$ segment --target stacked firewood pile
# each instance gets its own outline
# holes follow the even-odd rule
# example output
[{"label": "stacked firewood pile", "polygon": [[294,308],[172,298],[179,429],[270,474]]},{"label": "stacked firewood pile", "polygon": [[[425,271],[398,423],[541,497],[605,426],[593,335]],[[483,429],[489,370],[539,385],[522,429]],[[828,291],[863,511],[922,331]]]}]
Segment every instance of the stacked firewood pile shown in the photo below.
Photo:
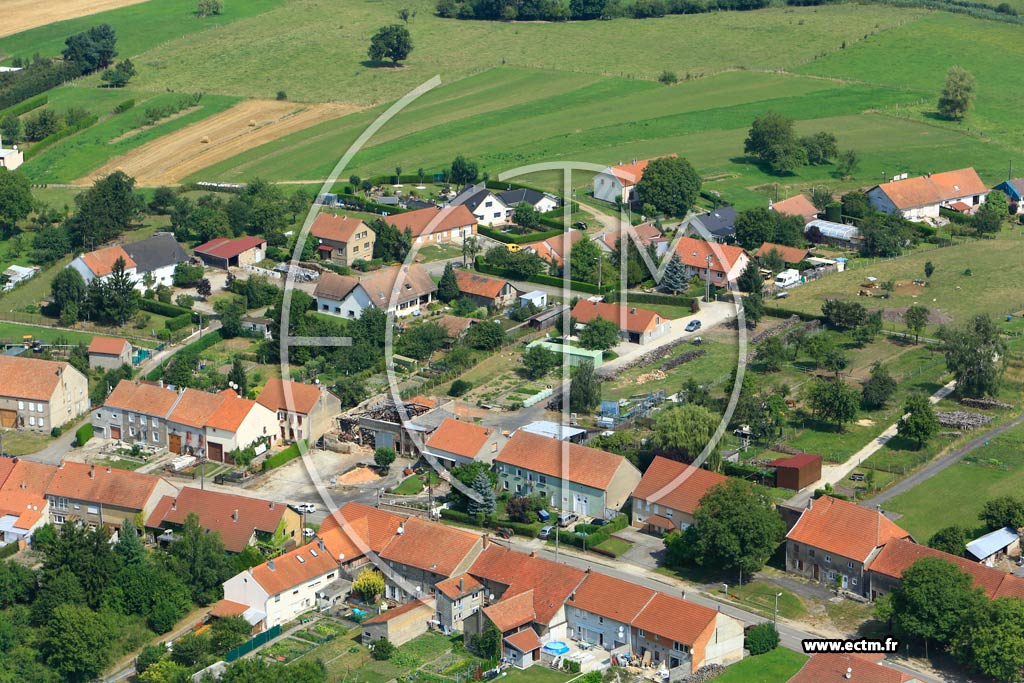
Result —
[{"label": "stacked firewood pile", "polygon": [[716,678],[724,673],[727,669],[723,665],[717,664],[710,664],[701,667],[691,675],[685,678],[677,679],[678,683],[706,683]]},{"label": "stacked firewood pile", "polygon": [[937,412],[936,416],[941,426],[948,429],[954,429],[960,431],[969,431],[986,425],[993,420],[992,416],[983,414],[964,411],[951,411],[949,412]]},{"label": "stacked firewood pile", "polygon": [[990,398],[961,398],[959,402],[965,406],[982,409],[1005,409],[1012,408],[1012,405]]}]

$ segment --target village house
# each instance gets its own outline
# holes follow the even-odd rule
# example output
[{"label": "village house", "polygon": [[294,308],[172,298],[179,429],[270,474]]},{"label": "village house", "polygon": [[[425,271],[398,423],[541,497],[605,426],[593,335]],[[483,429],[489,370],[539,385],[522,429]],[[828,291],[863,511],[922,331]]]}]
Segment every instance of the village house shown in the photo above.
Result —
[{"label": "village house", "polygon": [[451,577],[436,584],[435,588],[436,602],[436,619],[444,631],[464,632],[464,621],[476,613],[483,606],[487,593],[485,587],[475,578],[467,573]]},{"label": "village house", "polygon": [[452,207],[461,205],[468,209],[476,219],[477,223],[486,226],[502,225],[510,220],[511,214],[510,207],[496,195],[488,190],[482,183],[464,188],[448,205]]},{"label": "village house", "polygon": [[[329,273],[324,273],[318,282],[314,295],[317,301],[317,311],[350,319],[357,319],[364,310],[371,306],[400,317],[417,314],[431,302],[437,286],[426,270],[418,264],[384,268],[356,278]],[[395,279],[399,279],[397,292]]]},{"label": "village house", "polygon": [[121,469],[73,462],[61,462],[46,489],[46,497],[49,503],[51,523],[58,526],[70,522],[81,523],[91,528],[102,527],[115,530],[120,528],[126,520],[134,521],[139,514],[144,520],[152,513],[160,499],[166,495],[176,495],[176,488],[160,477]]},{"label": "village house", "polygon": [[523,250],[534,253],[543,261],[558,268],[562,267],[566,258],[575,244],[586,237],[583,232],[572,229],[556,236],[522,245]]},{"label": "village house", "polygon": [[610,303],[580,299],[573,308],[571,314],[579,326],[585,326],[599,318],[612,322],[619,328],[619,334],[623,341],[643,345],[668,333],[671,328],[671,322],[652,310]]},{"label": "village house", "polygon": [[92,421],[94,432],[98,437],[119,440],[157,447],[164,447],[168,444],[166,417],[179,398],[178,392],[158,385],[141,381],[122,380],[114,388],[101,407],[93,412]]},{"label": "village house", "polygon": [[257,264],[264,260],[266,251],[266,240],[259,237],[248,236],[239,238],[230,238],[222,237],[216,238],[194,248],[194,253],[205,265],[227,270],[231,268]]},{"label": "village house", "polygon": [[62,426],[88,411],[89,407],[88,381],[84,375],[68,363],[27,357],[2,355],[0,359],[0,429],[25,429],[49,434],[53,428]]},{"label": "village house", "polygon": [[358,261],[368,261],[373,259],[373,250],[376,237],[375,232],[361,220],[357,218],[320,213],[311,226],[310,233],[317,241],[317,251],[321,258],[349,268]]},{"label": "village house", "polygon": [[735,223],[737,212],[733,206],[721,206],[714,210],[699,215],[693,218],[687,225],[685,234],[692,237],[716,242],[722,244],[732,244],[735,240]]},{"label": "village house", "polygon": [[427,597],[434,593],[434,586],[442,580],[465,572],[483,549],[483,538],[476,533],[423,520],[417,517],[409,517],[402,522],[391,539],[379,554],[400,581],[387,577],[385,597],[400,603]]},{"label": "village house", "polygon": [[426,632],[425,624],[433,618],[435,611],[433,604],[429,601],[413,600],[403,605],[385,610],[361,623],[361,641],[364,646],[370,646],[375,642],[381,640],[388,640],[393,646],[401,646]]},{"label": "village house", "polygon": [[332,428],[334,416],[341,412],[340,400],[321,386],[317,386],[286,380],[270,378],[257,398],[257,402],[277,415],[279,427],[278,437],[281,441],[290,442],[305,440],[312,444],[327,431]]},{"label": "village house", "polygon": [[1003,527],[989,532],[976,539],[966,543],[966,554],[969,559],[973,559],[986,566],[993,567],[1001,560],[1019,559],[1021,555],[1020,538],[1018,531],[1012,527]]},{"label": "village house", "polygon": [[877,185],[867,191],[868,200],[872,207],[878,211],[889,214],[897,213],[910,221],[923,221],[929,219],[937,219],[940,215],[940,208],[947,208],[963,213],[971,213],[984,202],[989,190],[972,167],[908,178],[904,175],[890,182]]},{"label": "village house", "polygon": [[870,589],[866,574],[868,567],[886,544],[894,540],[910,538],[910,534],[891,521],[881,511],[868,509],[827,495],[810,500],[786,538],[786,570],[833,587],[869,598]]},{"label": "village house", "polygon": [[12,291],[17,285],[30,279],[38,275],[41,270],[39,266],[31,266],[29,267],[13,264],[3,271],[3,275],[5,279],[3,283],[3,291]]},{"label": "village house", "polygon": [[[616,516],[642,478],[639,470],[623,457],[596,449],[540,436],[520,430],[515,432],[495,459],[500,491],[522,496],[541,495],[552,507],[589,517]],[[563,448],[567,450],[568,465],[564,467]]]},{"label": "village house", "polygon": [[755,252],[755,256],[763,263],[763,259],[773,252],[777,253],[785,265],[797,265],[804,261],[811,255],[807,249],[766,242]]},{"label": "village house", "polygon": [[806,195],[798,194],[794,196],[780,201],[774,201],[769,200],[769,209],[783,215],[799,217],[805,224],[817,218],[819,213],[818,209],[814,205]]},{"label": "village house", "polygon": [[176,264],[189,261],[188,256],[175,239],[173,233],[161,232],[149,238],[131,243],[103,248],[79,255],[67,266],[78,271],[87,284],[94,279],[105,280],[109,278],[118,259],[123,260],[126,274],[134,280],[135,288],[141,292],[164,285],[169,287],[173,285],[173,276]]},{"label": "village house", "polygon": [[0,139],[0,168],[4,168],[9,171],[13,171],[20,167],[24,162],[24,156],[23,151],[18,148],[18,145],[14,145],[10,148],[3,148],[2,139]]},{"label": "village house", "polygon": [[508,208],[507,218],[511,219],[516,205],[524,203],[532,207],[540,213],[547,213],[554,210],[560,206],[559,199],[553,195],[528,188],[518,188],[499,193],[498,197]]},{"label": "village house", "polygon": [[197,514],[199,526],[207,533],[219,533],[227,553],[240,553],[248,546],[260,543],[277,549],[289,544],[293,546],[302,539],[301,516],[286,504],[262,499],[184,486],[178,494],[162,496],[144,523],[144,528],[155,539],[173,543],[174,532],[182,530],[189,514]]},{"label": "village house", "polygon": [[0,547],[13,543],[30,544],[32,535],[36,530],[50,521],[49,512],[49,502],[46,497],[46,490],[57,470],[56,466],[15,458],[0,458]]},{"label": "village house", "polygon": [[421,248],[432,244],[461,243],[463,239],[477,234],[477,219],[467,207],[459,205],[442,209],[434,207],[390,215],[385,218],[386,222],[401,232],[409,231],[413,239],[413,246]]},{"label": "village house", "polygon": [[1024,178],[1007,179],[997,185],[992,190],[1004,192],[1008,200],[1010,211],[1020,214],[1024,209]]},{"label": "village house", "polygon": [[460,294],[481,306],[497,309],[501,309],[513,304],[519,294],[519,290],[506,280],[498,279],[478,274],[473,271],[461,269],[455,269],[455,274]]},{"label": "village house", "polygon": [[[633,235],[644,249],[653,249],[655,256],[659,258],[669,251],[670,242],[652,222],[646,222],[636,226],[632,226],[632,236],[628,230],[626,232],[627,240],[630,244],[629,248],[634,250],[637,246],[633,239]],[[606,254],[615,253],[621,249],[622,236],[623,232],[617,229],[611,228],[601,232],[592,239]]]},{"label": "village house", "polygon": [[676,250],[684,266],[686,277],[691,278],[696,276],[717,286],[725,287],[741,275],[750,261],[746,251],[739,247],[729,245],[712,243],[699,239],[688,237],[681,237],[676,246]]},{"label": "village house", "polygon": [[426,442],[426,448],[430,455],[441,460],[446,467],[468,464],[477,461],[491,463],[505,440],[497,429],[446,417]]},{"label": "village house", "polygon": [[851,680],[857,682],[864,681],[870,683],[925,683],[922,679],[882,665],[884,654],[850,654],[818,653],[812,655],[795,675],[789,679],[788,683],[820,683],[824,681],[836,681]]},{"label": "village house", "polygon": [[222,396],[187,388],[180,391],[164,422],[167,432],[167,447],[170,453],[203,456],[207,454],[206,431],[206,422],[223,400]]},{"label": "village house", "polygon": [[683,675],[689,675],[708,664],[730,664],[743,658],[744,636],[743,622],[710,608],[658,591],[631,622],[633,643],[633,649],[643,662],[647,655],[654,666],[664,663],[669,670],[671,679],[674,670]]},{"label": "village house", "polygon": [[693,524],[695,513],[702,499],[712,487],[724,483],[728,480],[726,476],[658,455],[655,457],[632,494],[633,505],[632,526],[659,535],[686,528]]},{"label": "village house", "polygon": [[96,336],[91,340],[88,350],[89,368],[117,369],[124,365],[132,366],[132,345],[127,339],[102,337]]},{"label": "village house", "polygon": [[594,198],[614,204],[631,204],[637,200],[636,191],[636,186],[642,178],[645,170],[649,163],[650,159],[640,160],[633,159],[631,163],[621,163],[608,167],[594,177],[593,186]]}]

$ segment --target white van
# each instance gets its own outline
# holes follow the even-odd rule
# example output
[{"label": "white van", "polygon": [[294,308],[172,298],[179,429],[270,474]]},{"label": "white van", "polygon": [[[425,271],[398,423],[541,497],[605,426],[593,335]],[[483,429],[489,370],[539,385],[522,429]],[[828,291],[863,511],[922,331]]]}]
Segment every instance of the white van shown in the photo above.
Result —
[{"label": "white van", "polygon": [[787,288],[785,287],[790,287],[800,282],[800,276],[799,271],[792,269],[788,269],[779,273],[776,277],[774,284],[778,287]]}]

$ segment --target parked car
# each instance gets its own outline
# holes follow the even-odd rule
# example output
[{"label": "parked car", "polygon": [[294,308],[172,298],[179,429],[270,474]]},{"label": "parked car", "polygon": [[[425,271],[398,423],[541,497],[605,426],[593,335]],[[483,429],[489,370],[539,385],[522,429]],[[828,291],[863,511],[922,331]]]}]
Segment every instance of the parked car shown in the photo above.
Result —
[{"label": "parked car", "polygon": [[558,518],[558,526],[564,528],[569,526],[575,523],[579,520],[579,516],[575,513],[561,513]]},{"label": "parked car", "polygon": [[685,331],[689,332],[693,332],[701,329],[701,322],[698,320],[692,320],[685,326]]},{"label": "parked car", "polygon": [[591,525],[599,527],[606,525],[610,522],[606,519],[602,518],[594,518],[590,523]]},{"label": "parked car", "polygon": [[304,527],[303,530],[303,536],[306,538],[312,538],[315,534],[315,532],[312,528],[308,527]]},{"label": "parked car", "polygon": [[296,503],[291,506],[298,512],[307,514],[316,512],[316,505],[312,503]]},{"label": "parked car", "polygon": [[555,528],[553,525],[546,525],[541,528],[538,534],[538,539],[550,539]]}]

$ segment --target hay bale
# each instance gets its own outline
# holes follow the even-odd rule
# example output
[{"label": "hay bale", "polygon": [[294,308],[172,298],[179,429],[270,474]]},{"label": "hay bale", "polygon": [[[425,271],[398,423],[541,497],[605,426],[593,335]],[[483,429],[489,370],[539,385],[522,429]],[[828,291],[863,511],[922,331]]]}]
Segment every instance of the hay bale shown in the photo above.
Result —
[{"label": "hay bale", "polygon": [[248,124],[249,127],[254,127],[257,125],[256,120],[252,119],[251,119]]},{"label": "hay bale", "polygon": [[208,136],[205,136],[200,139],[201,144],[208,144],[210,141]]}]

